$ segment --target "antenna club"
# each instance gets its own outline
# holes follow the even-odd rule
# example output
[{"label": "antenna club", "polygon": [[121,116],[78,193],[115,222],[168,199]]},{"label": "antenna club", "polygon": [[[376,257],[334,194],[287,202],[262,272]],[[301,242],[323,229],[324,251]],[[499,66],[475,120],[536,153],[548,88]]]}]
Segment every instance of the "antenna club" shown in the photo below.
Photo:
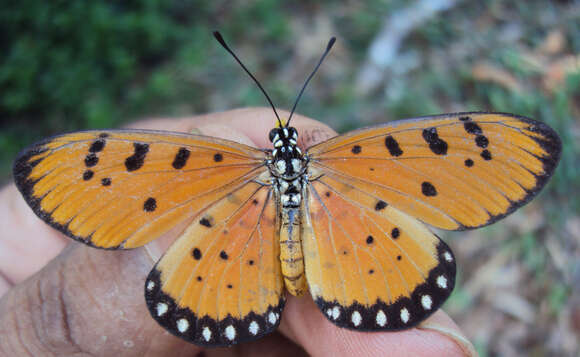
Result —
[{"label": "antenna club", "polygon": [[329,41],[328,45],[327,46],[326,51],[329,51],[332,47],[336,41],[336,37],[333,36]]}]

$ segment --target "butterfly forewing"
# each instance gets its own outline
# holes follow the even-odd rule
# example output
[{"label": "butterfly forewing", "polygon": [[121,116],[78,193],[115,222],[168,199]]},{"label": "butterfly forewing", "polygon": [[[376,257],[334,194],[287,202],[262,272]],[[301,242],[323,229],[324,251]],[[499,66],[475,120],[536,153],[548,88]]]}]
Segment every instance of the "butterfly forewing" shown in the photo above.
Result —
[{"label": "butterfly forewing", "polygon": [[478,227],[491,223],[508,214],[531,199],[538,192],[553,173],[559,159],[561,144],[557,134],[543,123],[509,114],[459,113],[391,123],[384,126],[363,129],[328,140],[309,149],[312,169],[357,190],[363,191],[433,226],[452,230]]},{"label": "butterfly forewing", "polygon": [[209,204],[223,197],[265,169],[263,152],[245,145],[215,138],[175,133],[139,130],[89,131],[62,135],[44,141],[23,152],[16,162],[14,169],[16,184],[29,204],[42,219],[71,237],[91,245],[103,248],[130,248],[143,245],[171,229],[179,223],[194,217]]},{"label": "butterfly forewing", "polygon": [[276,227],[276,207],[269,187],[251,181],[214,205],[200,216],[169,249],[151,272],[146,283],[146,300],[152,316],[163,326],[175,335],[197,344],[213,346],[228,345],[256,339],[270,332],[278,326],[284,302],[284,288],[280,267]]},{"label": "butterfly forewing", "polygon": [[305,217],[303,238],[306,274],[311,293],[318,306],[330,321],[340,326],[364,331],[383,330],[395,330],[412,327],[438,309],[452,291],[455,278],[455,264],[452,253],[446,245],[419,222],[391,206],[381,206],[377,209],[373,198],[356,201],[344,194],[349,189],[341,184],[316,180],[309,187],[310,193]]}]

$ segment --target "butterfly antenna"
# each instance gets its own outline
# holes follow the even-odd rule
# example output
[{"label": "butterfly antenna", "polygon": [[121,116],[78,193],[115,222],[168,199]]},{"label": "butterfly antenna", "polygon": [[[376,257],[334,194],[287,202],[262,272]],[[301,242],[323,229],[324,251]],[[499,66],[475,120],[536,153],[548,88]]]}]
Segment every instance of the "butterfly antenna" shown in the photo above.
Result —
[{"label": "butterfly antenna", "polygon": [[332,37],[329,41],[325,50],[318,63],[312,72],[306,80],[296,99],[288,120],[286,124],[286,126],[288,126],[291,119],[299,101],[305,89],[309,82],[317,71],[323,61],[336,41],[336,37]]},{"label": "butterfly antenna", "polygon": [[222,36],[218,31],[214,31],[213,34],[216,39],[234,58],[241,66],[245,71],[254,81],[260,89],[265,96],[267,100],[271,106],[279,123],[280,127],[284,127],[281,120],[272,101],[268,95],[265,90],[259,82],[246,67],[236,55],[228,46]]}]

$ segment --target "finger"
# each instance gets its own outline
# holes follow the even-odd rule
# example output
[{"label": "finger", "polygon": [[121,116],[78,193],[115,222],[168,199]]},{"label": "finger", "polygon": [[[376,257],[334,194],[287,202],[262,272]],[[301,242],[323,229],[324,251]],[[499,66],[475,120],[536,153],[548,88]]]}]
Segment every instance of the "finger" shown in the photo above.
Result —
[{"label": "finger", "polygon": [[[465,356],[467,352],[451,338],[446,335],[430,330],[415,328],[398,332],[359,332],[341,328],[334,325],[323,316],[311,298],[307,296],[301,298],[289,297],[281,323],[280,331],[299,344],[312,356],[373,356],[384,355],[386,350],[390,356]],[[443,311],[439,310],[429,320],[444,321],[449,330],[461,335],[457,327],[446,315]]]},{"label": "finger", "polygon": [[2,230],[0,234],[0,274],[3,278],[5,284],[0,284],[0,297],[4,294],[10,286],[22,281],[39,270],[63,249],[67,242],[66,238],[40,220],[27,205],[14,185],[8,185],[0,190],[0,226]]}]

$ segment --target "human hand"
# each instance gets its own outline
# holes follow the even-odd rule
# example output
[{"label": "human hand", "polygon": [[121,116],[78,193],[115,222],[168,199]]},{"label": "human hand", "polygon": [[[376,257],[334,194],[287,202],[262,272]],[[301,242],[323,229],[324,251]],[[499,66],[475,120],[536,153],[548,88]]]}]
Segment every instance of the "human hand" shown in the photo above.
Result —
[{"label": "human hand", "polygon": [[[168,333],[151,318],[144,301],[143,286],[147,274],[170,242],[159,239],[142,248],[132,250],[106,251],[75,243],[37,218],[21,197],[14,185],[9,185],[0,191],[0,284],[0,356],[89,354],[103,356],[119,356],[196,355],[205,349],[186,342]],[[473,348],[448,316],[440,309],[419,327],[399,332],[359,332],[338,328],[326,319],[309,296],[298,298],[289,295],[280,326],[276,332],[262,339],[228,348],[206,350],[205,355],[297,356],[302,355],[325,356],[375,356],[387,354],[391,356],[449,356],[473,354]],[[158,119],[133,124],[134,128],[157,129],[186,132],[199,131],[205,135],[216,136],[259,147],[271,147],[267,134],[274,124],[272,112],[268,109],[252,108],[179,119]],[[292,123],[300,132],[299,145],[304,148],[336,135],[331,129],[321,123],[296,115]]]}]

